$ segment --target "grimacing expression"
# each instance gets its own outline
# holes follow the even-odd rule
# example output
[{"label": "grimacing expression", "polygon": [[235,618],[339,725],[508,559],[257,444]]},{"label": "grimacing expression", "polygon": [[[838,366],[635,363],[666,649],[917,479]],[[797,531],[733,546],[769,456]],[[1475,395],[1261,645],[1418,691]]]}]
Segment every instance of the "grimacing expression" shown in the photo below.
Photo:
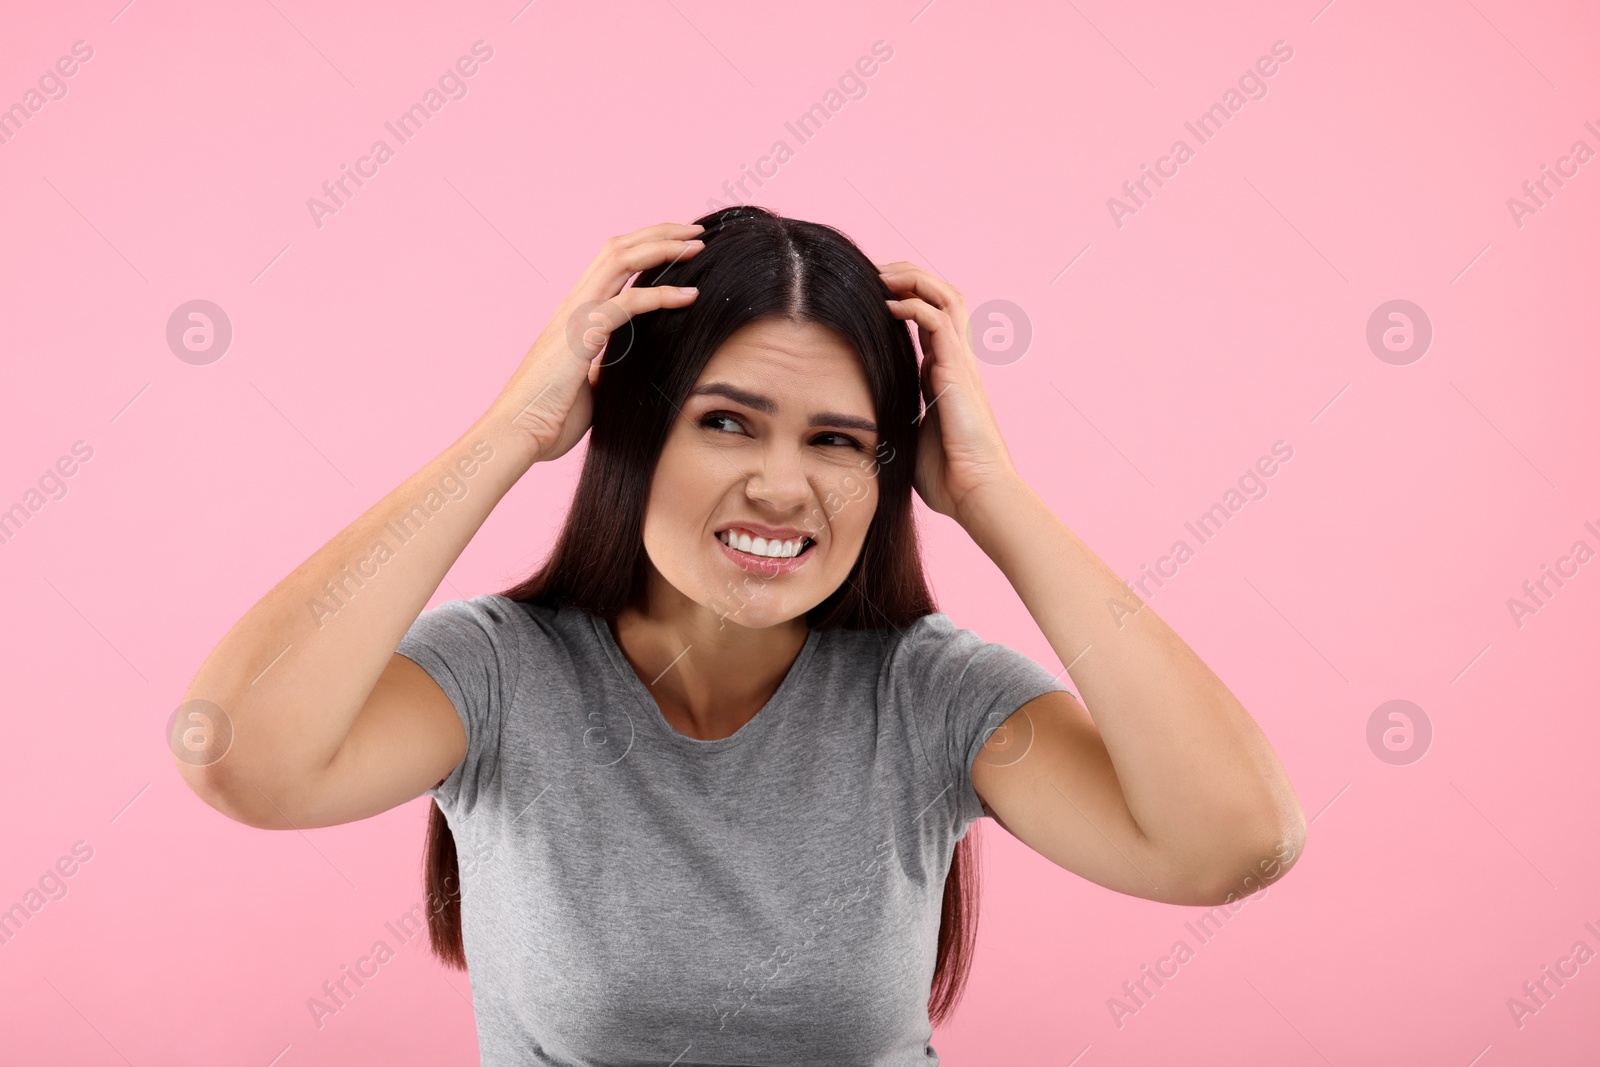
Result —
[{"label": "grimacing expression", "polygon": [[[792,620],[822,602],[844,582],[857,561],[877,506],[879,465],[892,459],[880,449],[872,394],[859,356],[843,337],[823,325],[765,318],[738,329],[709,359],[669,432],[653,476],[643,529],[644,549],[655,568],[678,593],[720,616],[723,624],[762,628]],[[765,562],[724,543],[726,530],[752,525],[770,528],[781,535],[770,540],[805,546],[799,554]],[[763,546],[752,539],[749,547],[759,553]]]}]

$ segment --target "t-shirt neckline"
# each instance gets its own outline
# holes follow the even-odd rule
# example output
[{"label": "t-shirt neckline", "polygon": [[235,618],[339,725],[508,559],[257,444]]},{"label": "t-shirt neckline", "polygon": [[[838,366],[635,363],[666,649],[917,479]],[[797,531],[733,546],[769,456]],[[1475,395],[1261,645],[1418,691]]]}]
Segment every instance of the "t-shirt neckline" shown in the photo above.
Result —
[{"label": "t-shirt neckline", "polygon": [[666,720],[656,700],[628,662],[610,631],[607,620],[586,611],[597,639],[622,679],[622,684],[642,707],[653,728],[680,748],[700,753],[720,751],[741,745],[767,732],[778,718],[792,690],[796,688],[820,638],[820,630],[810,629],[802,647],[777,689],[757,713],[736,732],[724,738],[700,739],[683,734]]}]

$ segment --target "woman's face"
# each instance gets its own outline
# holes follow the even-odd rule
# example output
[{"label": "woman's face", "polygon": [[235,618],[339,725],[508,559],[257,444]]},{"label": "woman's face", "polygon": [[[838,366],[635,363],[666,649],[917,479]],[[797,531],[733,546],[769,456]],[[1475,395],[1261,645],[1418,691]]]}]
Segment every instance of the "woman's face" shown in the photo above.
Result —
[{"label": "woman's face", "polygon": [[[723,621],[759,629],[794,619],[824,600],[843,583],[858,557],[877,506],[879,454],[873,399],[858,355],[841,336],[818,324],[768,318],[742,327],[710,358],[671,427],[653,477],[644,523],[643,543],[654,568],[685,597],[716,613]],[[801,554],[770,558],[754,538],[763,534],[767,554],[805,545]]]}]

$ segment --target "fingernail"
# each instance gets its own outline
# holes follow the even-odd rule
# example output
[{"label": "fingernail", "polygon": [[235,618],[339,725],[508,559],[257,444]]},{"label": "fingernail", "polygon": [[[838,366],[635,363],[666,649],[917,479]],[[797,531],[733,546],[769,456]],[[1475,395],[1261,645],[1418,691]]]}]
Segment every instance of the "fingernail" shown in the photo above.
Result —
[{"label": "fingernail", "polygon": [[679,286],[678,288],[680,292],[689,293],[698,293],[698,287],[688,286]]}]

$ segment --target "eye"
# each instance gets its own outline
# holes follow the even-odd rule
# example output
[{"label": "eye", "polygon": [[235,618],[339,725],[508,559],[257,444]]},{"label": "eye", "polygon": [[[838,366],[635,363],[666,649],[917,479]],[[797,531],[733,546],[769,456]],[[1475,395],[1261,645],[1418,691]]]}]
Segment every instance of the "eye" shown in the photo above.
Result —
[{"label": "eye", "polygon": [[[864,447],[855,439],[846,434],[838,432],[829,432],[818,435],[814,440],[832,447],[845,447],[858,451],[864,451]],[[736,416],[724,411],[713,411],[699,418],[698,425],[703,428],[712,429],[719,423],[726,422],[742,427],[742,423]]]},{"label": "eye", "polygon": [[709,428],[712,424],[723,420],[739,424],[737,419],[733,416],[725,412],[712,412],[702,417],[699,421],[698,425],[704,428]]},{"label": "eye", "polygon": [[845,434],[836,432],[831,432],[819,435],[818,440],[829,438],[834,438],[841,442],[847,447],[859,451],[863,450],[863,446],[853,438]]}]

